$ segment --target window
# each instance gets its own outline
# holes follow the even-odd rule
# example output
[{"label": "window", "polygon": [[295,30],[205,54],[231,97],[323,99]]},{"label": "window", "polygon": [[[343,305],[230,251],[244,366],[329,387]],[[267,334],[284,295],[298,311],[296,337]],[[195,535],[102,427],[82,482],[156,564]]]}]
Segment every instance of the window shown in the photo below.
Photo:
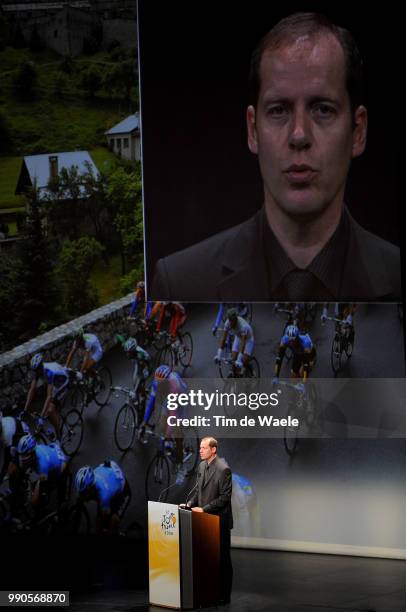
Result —
[{"label": "window", "polygon": [[123,148],[128,148],[129,144],[129,139],[127,138],[123,138]]},{"label": "window", "polygon": [[116,141],[116,147],[119,149],[121,149],[121,138],[117,138]]}]

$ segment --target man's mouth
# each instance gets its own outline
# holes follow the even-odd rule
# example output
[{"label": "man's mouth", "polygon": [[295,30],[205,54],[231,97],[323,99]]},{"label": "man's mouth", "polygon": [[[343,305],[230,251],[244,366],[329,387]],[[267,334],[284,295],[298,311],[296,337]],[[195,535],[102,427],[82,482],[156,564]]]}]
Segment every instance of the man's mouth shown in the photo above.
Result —
[{"label": "man's mouth", "polygon": [[308,165],[304,164],[293,164],[283,171],[287,177],[287,178],[290,183],[295,185],[306,184],[310,182],[316,176],[317,172],[315,169]]}]

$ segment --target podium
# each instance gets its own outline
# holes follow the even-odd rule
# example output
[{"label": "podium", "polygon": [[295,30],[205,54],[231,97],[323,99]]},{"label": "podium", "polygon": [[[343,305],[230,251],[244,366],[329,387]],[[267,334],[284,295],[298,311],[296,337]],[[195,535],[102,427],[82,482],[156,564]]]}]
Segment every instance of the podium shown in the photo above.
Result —
[{"label": "podium", "polygon": [[148,501],[149,587],[149,604],[177,609],[191,609],[201,606],[217,605],[219,599],[220,563],[220,522],[218,516],[181,509],[177,505]]}]

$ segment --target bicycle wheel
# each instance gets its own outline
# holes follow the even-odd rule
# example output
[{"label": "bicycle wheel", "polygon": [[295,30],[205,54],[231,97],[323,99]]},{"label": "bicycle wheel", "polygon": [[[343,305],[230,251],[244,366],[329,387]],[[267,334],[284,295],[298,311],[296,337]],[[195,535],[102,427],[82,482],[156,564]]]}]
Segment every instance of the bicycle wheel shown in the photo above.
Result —
[{"label": "bicycle wheel", "polygon": [[[294,426],[289,424],[284,427],[284,444],[286,452],[289,456],[293,456],[297,450],[298,440],[298,434],[299,426]],[[291,417],[291,419],[297,418],[297,410],[296,406],[291,406],[288,410],[287,414],[287,418]]]},{"label": "bicycle wheel", "polygon": [[352,355],[354,346],[354,339],[350,337],[349,339],[348,337],[345,347],[345,352],[348,359],[350,359]]},{"label": "bicycle wheel", "polygon": [[254,378],[259,379],[260,377],[260,369],[259,364],[256,358],[252,357],[246,369],[246,374],[247,378]]},{"label": "bicycle wheel", "polygon": [[166,365],[170,367],[172,370],[174,367],[174,355],[172,350],[170,346],[165,346],[160,352],[158,356],[157,363],[158,367],[160,365]]},{"label": "bicycle wheel", "polygon": [[183,451],[183,457],[182,464],[186,474],[186,476],[190,476],[194,471],[196,467],[199,457],[199,440],[196,428],[190,427],[182,427]]},{"label": "bicycle wheel", "polygon": [[79,451],[83,438],[84,429],[82,416],[78,410],[72,409],[63,417],[61,429],[61,447],[65,454],[71,457]]},{"label": "bicycle wheel", "polygon": [[335,377],[341,369],[342,355],[342,346],[341,339],[337,333],[334,337],[331,350],[331,365]]},{"label": "bicycle wheel", "polygon": [[110,370],[105,366],[103,366],[97,370],[95,385],[94,390],[94,398],[96,403],[101,407],[107,404],[111,396],[112,378]]},{"label": "bicycle wheel", "polygon": [[124,452],[128,450],[133,444],[136,429],[138,425],[137,420],[137,415],[133,408],[129,403],[125,403],[120,409],[115,420],[114,431],[114,438],[118,449]]},{"label": "bicycle wheel", "polygon": [[167,457],[159,450],[150,463],[147,470],[145,483],[146,489],[146,496],[147,500],[154,501],[160,500],[160,501],[165,502],[169,491],[165,490],[169,486],[170,472],[169,463]]},{"label": "bicycle wheel", "polygon": [[186,368],[190,365],[192,359],[193,351],[193,342],[191,334],[188,331],[183,334],[179,334],[179,338],[181,343],[179,349],[179,360],[182,366]]},{"label": "bicycle wheel", "polygon": [[78,410],[82,414],[84,409],[85,403],[85,395],[83,389],[76,384],[72,389],[70,389],[61,410],[61,415],[67,412],[72,408]]},{"label": "bicycle wheel", "polygon": [[69,509],[66,516],[63,520],[62,527],[63,532],[73,535],[79,535],[84,536],[90,534],[90,517],[86,506],[82,503],[77,503]]}]

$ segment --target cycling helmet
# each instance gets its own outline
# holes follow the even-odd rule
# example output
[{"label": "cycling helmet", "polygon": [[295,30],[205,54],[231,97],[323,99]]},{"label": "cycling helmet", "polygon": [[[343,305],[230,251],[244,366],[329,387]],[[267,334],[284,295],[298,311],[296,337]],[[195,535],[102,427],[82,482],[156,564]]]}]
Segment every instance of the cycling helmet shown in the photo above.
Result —
[{"label": "cycling helmet", "polygon": [[30,362],[30,366],[32,370],[37,370],[43,363],[43,354],[41,353],[36,353],[32,358]]},{"label": "cycling helmet", "polygon": [[123,348],[124,350],[127,354],[134,353],[136,350],[138,345],[136,339],[132,338],[128,338],[126,342],[123,344]]},{"label": "cycling helmet", "polygon": [[137,281],[136,287],[137,289],[141,289],[143,290],[145,289],[145,285],[144,281],[139,281],[138,283]]},{"label": "cycling helmet", "polygon": [[95,477],[94,470],[89,466],[85,466],[80,468],[76,474],[75,479],[75,488],[78,493],[83,493],[93,485],[95,481]]},{"label": "cycling helmet", "polygon": [[228,320],[235,319],[238,317],[238,312],[237,308],[230,308],[229,310],[228,308],[226,315]]},{"label": "cycling helmet", "polygon": [[155,374],[155,379],[168,379],[171,373],[171,369],[169,366],[165,365],[161,365],[156,369]]},{"label": "cycling helmet", "polygon": [[17,448],[17,453],[22,455],[25,454],[29,453],[35,449],[36,445],[36,441],[34,437],[30,434],[28,434],[22,437],[21,437],[18,443]]},{"label": "cycling helmet", "polygon": [[299,330],[297,326],[292,324],[287,327],[285,332],[288,338],[292,340],[296,338],[299,334]]}]

